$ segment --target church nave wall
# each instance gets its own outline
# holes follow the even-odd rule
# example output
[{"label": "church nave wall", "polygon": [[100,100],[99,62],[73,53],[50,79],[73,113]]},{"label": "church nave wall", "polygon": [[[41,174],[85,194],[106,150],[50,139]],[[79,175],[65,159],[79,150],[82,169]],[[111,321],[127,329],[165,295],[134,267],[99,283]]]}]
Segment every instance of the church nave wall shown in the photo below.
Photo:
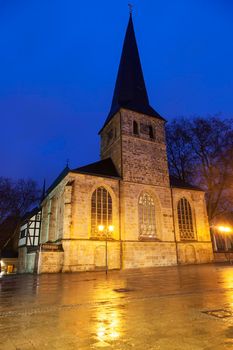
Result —
[{"label": "church nave wall", "polygon": [[[140,184],[129,182],[121,182],[121,229],[121,239],[126,240],[137,241],[141,239],[139,229],[139,201],[140,195],[147,194],[153,199],[154,205],[155,227],[155,236],[156,240],[174,242],[173,220],[172,213],[171,196],[169,188]],[[146,240],[146,237],[143,238]]]},{"label": "church nave wall", "polygon": [[176,240],[178,241],[182,240],[180,236],[180,230],[178,218],[178,204],[179,200],[183,198],[187,199],[187,200],[190,205],[192,217],[194,233],[194,238],[193,240],[210,242],[211,241],[207,214],[205,200],[205,193],[201,191],[191,190],[187,189],[173,188],[172,191],[173,196],[174,218],[175,224]]},{"label": "church nave wall", "polygon": [[123,258],[123,268],[127,269],[128,268],[139,268],[161,266],[169,266],[177,264],[176,249],[175,243],[159,242],[123,242],[123,250],[122,254]]},{"label": "church nave wall", "polygon": [[65,241],[62,241],[64,252],[64,261],[63,265],[62,272],[91,271],[96,270],[106,270],[106,253],[107,255],[107,261],[108,269],[120,269],[120,242],[116,241],[107,241],[109,242],[98,240],[69,240]]},{"label": "church nave wall", "polygon": [[104,187],[109,193],[111,197],[112,201],[112,216],[113,214],[112,223],[114,229],[112,234],[114,239],[119,239],[119,181],[115,179],[101,177],[88,175],[78,174],[74,174],[74,186],[72,200],[72,226],[70,238],[75,238],[82,239],[80,238],[88,239],[92,237],[91,226],[91,203],[92,195],[95,190],[100,187]]}]

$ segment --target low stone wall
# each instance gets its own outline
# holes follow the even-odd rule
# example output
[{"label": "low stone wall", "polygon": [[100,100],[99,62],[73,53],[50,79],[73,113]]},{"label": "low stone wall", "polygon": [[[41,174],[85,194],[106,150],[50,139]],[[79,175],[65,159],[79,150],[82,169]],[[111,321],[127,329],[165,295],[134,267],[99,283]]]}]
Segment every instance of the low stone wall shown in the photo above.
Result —
[{"label": "low stone wall", "polygon": [[27,248],[25,247],[19,247],[18,250],[18,273],[24,273],[26,272],[27,264]]},{"label": "low stone wall", "polygon": [[28,253],[27,256],[27,260],[26,271],[24,271],[28,273],[32,273],[36,272],[35,268],[36,258],[36,252],[32,252],[34,253]]},{"label": "low stone wall", "polygon": [[18,272],[21,273],[33,273],[35,272],[36,256],[36,252],[27,253],[27,247],[20,247],[18,250]]},{"label": "low stone wall", "polygon": [[177,246],[178,256],[178,263],[181,264],[195,264],[208,263],[213,262],[213,255],[212,246],[211,242],[182,242],[178,242]]},{"label": "low stone wall", "polygon": [[39,251],[41,252],[37,252],[37,256],[36,258],[38,262],[38,266],[37,271],[38,274],[45,273],[58,273],[62,271],[63,261],[63,257],[64,253],[59,251],[53,252],[47,252]]},{"label": "low stone wall", "polygon": [[108,242],[96,240],[64,240],[62,243],[64,251],[64,262],[62,272],[88,271],[99,270],[104,270],[106,267],[106,252],[107,254],[107,261],[108,269],[120,269],[120,243],[117,241],[108,241]]},{"label": "low stone wall", "polygon": [[177,264],[175,243],[157,242],[122,242],[122,247],[123,269],[132,268],[138,268],[160,266],[164,266],[175,265]]},{"label": "low stone wall", "polygon": [[229,262],[232,263],[233,261],[233,252],[214,252],[214,262],[221,263]]}]

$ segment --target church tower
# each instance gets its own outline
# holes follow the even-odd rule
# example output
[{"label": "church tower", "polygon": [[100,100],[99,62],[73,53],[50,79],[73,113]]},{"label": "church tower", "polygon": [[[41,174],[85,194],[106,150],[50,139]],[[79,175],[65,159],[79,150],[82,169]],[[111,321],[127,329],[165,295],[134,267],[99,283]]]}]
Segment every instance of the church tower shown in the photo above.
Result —
[{"label": "church tower", "polygon": [[164,129],[165,121],[150,105],[144,79],[133,25],[132,14],[130,16],[124,41],[122,53],[119,67],[110,111],[104,125],[100,131],[101,141],[101,159],[111,158],[123,180],[126,181],[162,186],[169,186],[168,166],[166,152],[165,133]]}]

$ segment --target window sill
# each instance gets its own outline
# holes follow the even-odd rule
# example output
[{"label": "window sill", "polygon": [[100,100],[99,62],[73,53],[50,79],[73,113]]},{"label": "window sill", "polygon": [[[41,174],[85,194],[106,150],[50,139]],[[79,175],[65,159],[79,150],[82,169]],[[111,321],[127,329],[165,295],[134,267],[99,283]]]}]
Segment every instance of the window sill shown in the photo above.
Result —
[{"label": "window sill", "polygon": [[196,239],[180,239],[181,244],[182,243],[187,242],[198,242],[198,240]]},{"label": "window sill", "polygon": [[139,237],[139,241],[148,242],[161,242],[161,240],[155,237],[147,237],[143,236],[145,237]]},{"label": "window sill", "polygon": [[117,240],[111,237],[104,237],[92,236],[88,239],[92,240],[105,241],[115,241]]}]

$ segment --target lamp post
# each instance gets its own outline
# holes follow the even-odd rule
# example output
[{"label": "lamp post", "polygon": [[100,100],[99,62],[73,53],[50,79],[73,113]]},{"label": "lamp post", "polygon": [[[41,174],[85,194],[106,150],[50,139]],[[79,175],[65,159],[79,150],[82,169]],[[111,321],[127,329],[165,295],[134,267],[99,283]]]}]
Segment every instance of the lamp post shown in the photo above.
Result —
[{"label": "lamp post", "polygon": [[114,231],[114,226],[112,225],[108,225],[110,226],[106,227],[102,224],[98,226],[98,229],[99,233],[103,233],[102,234],[105,239],[105,270],[107,276],[108,270],[108,239],[110,236]]}]

